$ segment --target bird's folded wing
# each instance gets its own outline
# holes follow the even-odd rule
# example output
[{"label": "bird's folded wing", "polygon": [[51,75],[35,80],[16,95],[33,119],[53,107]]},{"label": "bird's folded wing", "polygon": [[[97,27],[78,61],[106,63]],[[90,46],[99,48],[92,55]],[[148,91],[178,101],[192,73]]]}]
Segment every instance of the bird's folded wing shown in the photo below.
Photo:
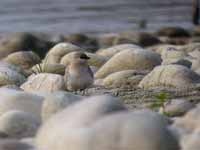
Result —
[{"label": "bird's folded wing", "polygon": [[65,70],[64,81],[65,81],[65,85],[67,85],[68,78],[69,74],[69,71],[68,66]]},{"label": "bird's folded wing", "polygon": [[90,67],[88,65],[88,71],[92,78],[94,77],[93,73]]}]

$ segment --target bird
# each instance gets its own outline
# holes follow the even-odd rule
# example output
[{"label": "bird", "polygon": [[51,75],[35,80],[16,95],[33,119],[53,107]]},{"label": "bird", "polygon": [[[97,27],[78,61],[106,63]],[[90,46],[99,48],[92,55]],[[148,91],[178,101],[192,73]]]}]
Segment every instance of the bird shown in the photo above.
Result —
[{"label": "bird", "polygon": [[83,90],[89,87],[93,84],[94,80],[94,76],[92,71],[88,64],[88,60],[91,59],[83,52],[72,52],[74,53],[71,58],[71,60],[69,63],[69,64],[65,70],[64,80],[65,82],[65,86],[67,90],[72,91]]}]

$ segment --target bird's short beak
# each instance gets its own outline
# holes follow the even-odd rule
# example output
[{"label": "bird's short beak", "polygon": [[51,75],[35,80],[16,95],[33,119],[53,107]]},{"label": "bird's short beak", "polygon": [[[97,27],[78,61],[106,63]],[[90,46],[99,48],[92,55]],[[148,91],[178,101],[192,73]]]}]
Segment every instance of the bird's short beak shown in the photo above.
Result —
[{"label": "bird's short beak", "polygon": [[86,59],[87,60],[91,58],[86,55],[84,55],[79,58],[84,59]]}]

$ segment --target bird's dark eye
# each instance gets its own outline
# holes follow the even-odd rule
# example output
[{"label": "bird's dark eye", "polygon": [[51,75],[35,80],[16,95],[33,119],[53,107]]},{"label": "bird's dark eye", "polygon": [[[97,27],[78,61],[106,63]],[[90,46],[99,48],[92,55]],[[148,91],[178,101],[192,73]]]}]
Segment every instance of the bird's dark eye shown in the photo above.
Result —
[{"label": "bird's dark eye", "polygon": [[83,59],[90,59],[90,57],[89,57],[85,54],[81,54],[80,58]]}]

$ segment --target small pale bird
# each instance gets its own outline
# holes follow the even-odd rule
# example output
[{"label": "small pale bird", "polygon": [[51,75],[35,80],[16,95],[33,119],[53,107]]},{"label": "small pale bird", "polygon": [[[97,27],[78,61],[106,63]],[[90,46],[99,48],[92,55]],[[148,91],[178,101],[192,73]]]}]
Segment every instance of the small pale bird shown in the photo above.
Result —
[{"label": "small pale bird", "polygon": [[72,91],[81,90],[85,89],[89,87],[93,84],[94,80],[93,73],[90,68],[88,64],[88,59],[90,59],[85,53],[81,52],[74,52],[74,54],[72,57],[70,62],[65,71],[65,75],[64,77],[65,81],[65,85],[67,89],[67,90]]}]

